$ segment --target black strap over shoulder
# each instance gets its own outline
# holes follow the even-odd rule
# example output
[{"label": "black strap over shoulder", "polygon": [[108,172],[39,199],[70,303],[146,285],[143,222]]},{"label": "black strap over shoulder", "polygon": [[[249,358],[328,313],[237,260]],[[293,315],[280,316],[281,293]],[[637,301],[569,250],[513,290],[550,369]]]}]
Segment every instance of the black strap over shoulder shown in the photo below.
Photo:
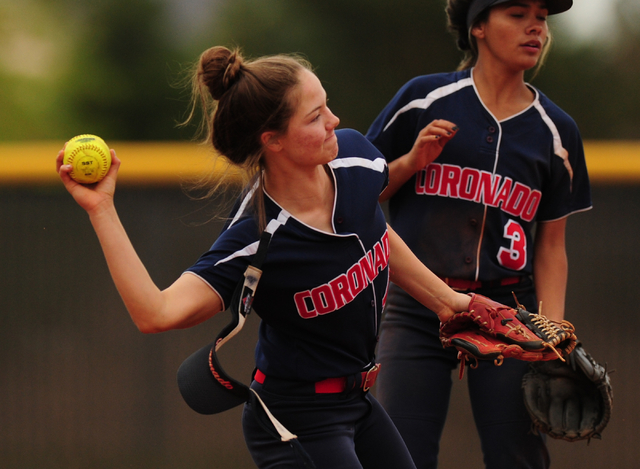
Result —
[{"label": "black strap over shoulder", "polygon": [[230,304],[229,310],[231,314],[231,321],[219,334],[215,343],[215,351],[219,350],[223,345],[242,329],[245,320],[250,313],[254,295],[256,290],[262,273],[261,268],[266,256],[271,239],[271,233],[264,231],[261,237],[256,254],[254,255],[252,263],[248,266],[244,274],[244,281],[239,283],[236,288]]},{"label": "black strap over shoulder", "polygon": [[247,268],[244,275],[244,280],[237,285],[228,310],[231,314],[231,321],[221,330],[215,341],[200,349],[185,360],[180,367],[177,375],[178,385],[182,396],[186,403],[195,411],[202,414],[216,414],[248,402],[252,405],[260,425],[270,434],[281,441],[289,443],[300,457],[302,467],[312,469],[316,467],[297,439],[297,436],[288,431],[271,413],[258,394],[243,383],[229,376],[222,367],[217,357],[217,351],[240,331],[244,325],[246,318],[250,313],[255,293],[262,273],[261,268],[266,257],[272,234],[265,230],[261,236],[258,247],[251,264]]},{"label": "black strap over shoulder", "polygon": [[231,315],[231,320],[220,332],[215,341],[197,351],[185,360],[179,368],[177,378],[180,391],[185,402],[195,411],[202,414],[215,414],[237,406],[249,400],[250,396],[250,390],[247,386],[228,375],[219,362],[216,352],[241,330],[250,311],[256,289],[262,272],[261,267],[265,259],[272,234],[265,231],[261,236],[257,251],[253,258],[252,262],[247,268],[244,275],[244,280],[238,283],[228,309]]}]

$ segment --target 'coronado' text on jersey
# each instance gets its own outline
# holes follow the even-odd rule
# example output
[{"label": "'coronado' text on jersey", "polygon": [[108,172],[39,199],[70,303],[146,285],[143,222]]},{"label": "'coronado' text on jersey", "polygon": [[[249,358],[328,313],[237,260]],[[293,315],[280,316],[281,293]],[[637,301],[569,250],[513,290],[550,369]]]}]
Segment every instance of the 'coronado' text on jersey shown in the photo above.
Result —
[{"label": "'coronado' text on jersey", "polygon": [[334,312],[353,300],[361,292],[388,266],[389,258],[389,244],[388,235],[386,231],[384,236],[356,263],[351,266],[346,273],[341,274],[329,282],[309,290],[296,293],[294,298],[298,313],[303,319],[308,319]]},{"label": "'coronado' text on jersey", "polygon": [[494,175],[489,172],[467,167],[463,168],[456,165],[431,163],[424,169],[417,174],[415,190],[417,195],[432,195],[467,200],[493,207],[500,207],[504,212],[528,222],[533,220],[537,211],[542,195],[540,191],[532,189],[519,182],[514,182],[511,178]]}]

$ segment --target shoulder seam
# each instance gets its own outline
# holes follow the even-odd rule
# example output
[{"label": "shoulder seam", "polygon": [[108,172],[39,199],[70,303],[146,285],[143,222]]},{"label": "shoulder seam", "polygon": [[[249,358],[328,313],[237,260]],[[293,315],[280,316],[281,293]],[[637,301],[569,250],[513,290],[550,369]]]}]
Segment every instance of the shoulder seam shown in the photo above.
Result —
[{"label": "shoulder seam", "polygon": [[359,157],[347,157],[343,158],[336,159],[330,162],[329,166],[334,169],[343,168],[358,167],[356,166],[362,167],[373,170],[380,173],[384,172],[385,168],[387,164],[385,159],[380,157],[373,160],[369,160],[365,158]]},{"label": "shoulder seam", "polygon": [[[217,265],[228,262],[236,258],[254,255],[257,251],[259,244],[259,239],[224,258],[217,261],[215,265]],[[269,221],[265,230],[273,235],[280,227],[286,224],[291,215],[285,210],[281,210],[277,218]]]},{"label": "shoulder seam", "polygon": [[437,100],[450,95],[468,86],[473,86],[473,81],[471,77],[467,77],[457,81],[435,89],[430,92],[423,98],[413,100],[398,110],[396,113],[384,127],[383,132],[402,114],[412,109],[419,109],[426,110]]}]

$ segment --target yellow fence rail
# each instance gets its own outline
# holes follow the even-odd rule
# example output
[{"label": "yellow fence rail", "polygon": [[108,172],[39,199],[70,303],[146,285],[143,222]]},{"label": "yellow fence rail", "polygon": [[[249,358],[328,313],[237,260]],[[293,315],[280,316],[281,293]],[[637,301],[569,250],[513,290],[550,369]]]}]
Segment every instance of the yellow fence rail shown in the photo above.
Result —
[{"label": "yellow fence rail", "polygon": [[[144,143],[140,142],[108,142],[117,152],[122,164],[119,174],[119,184],[143,186],[148,185],[177,185],[197,178],[207,171],[222,171],[225,166],[219,163],[214,164],[212,152],[209,148],[195,143],[161,142]],[[63,142],[0,143],[0,185],[34,185],[53,184],[59,181],[55,169],[55,157]],[[640,141],[586,141],[585,151],[590,177],[593,183],[609,184],[614,183],[640,183]]]}]

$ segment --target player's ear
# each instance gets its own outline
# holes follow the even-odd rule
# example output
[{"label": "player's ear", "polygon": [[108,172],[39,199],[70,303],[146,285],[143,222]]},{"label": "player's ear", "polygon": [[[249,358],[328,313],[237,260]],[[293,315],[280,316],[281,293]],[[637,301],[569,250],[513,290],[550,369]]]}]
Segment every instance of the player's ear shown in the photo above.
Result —
[{"label": "player's ear", "polygon": [[279,134],[273,131],[266,131],[261,134],[261,142],[264,148],[273,152],[279,152],[282,148],[282,144],[280,141]]},{"label": "player's ear", "polygon": [[476,40],[479,39],[484,39],[485,35],[485,30],[486,22],[476,22],[476,23],[471,29],[470,34],[476,38]]}]

